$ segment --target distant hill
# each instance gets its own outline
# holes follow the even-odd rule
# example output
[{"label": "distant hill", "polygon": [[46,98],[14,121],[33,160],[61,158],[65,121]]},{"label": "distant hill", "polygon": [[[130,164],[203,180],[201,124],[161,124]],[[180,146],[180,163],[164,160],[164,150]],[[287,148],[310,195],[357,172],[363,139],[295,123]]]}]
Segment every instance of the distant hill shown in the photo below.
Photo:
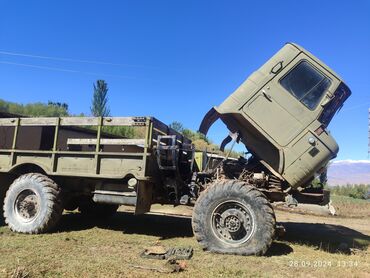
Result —
[{"label": "distant hill", "polygon": [[328,184],[334,186],[334,185],[357,184],[370,184],[370,160],[341,160],[339,161],[335,161],[330,164],[328,171]]}]

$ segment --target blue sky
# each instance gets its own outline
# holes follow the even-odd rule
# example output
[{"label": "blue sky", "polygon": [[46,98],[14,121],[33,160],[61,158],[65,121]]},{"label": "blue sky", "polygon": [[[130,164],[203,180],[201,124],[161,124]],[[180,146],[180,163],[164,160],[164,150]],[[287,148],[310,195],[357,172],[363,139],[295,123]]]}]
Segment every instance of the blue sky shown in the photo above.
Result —
[{"label": "blue sky", "polygon": [[[0,98],[10,101],[25,103],[50,100],[68,103],[72,113],[89,113],[93,82],[97,79],[104,79],[108,82],[111,113],[115,116],[152,115],[167,123],[176,120],[193,129],[197,129],[201,120],[210,107],[219,104],[255,70],[289,40],[303,46],[328,64],[346,81],[353,93],[341,111],[334,119],[329,128],[340,145],[339,159],[367,159],[368,109],[370,105],[370,1],[365,0],[351,1],[284,1],[193,1],[189,0],[123,1],[10,1],[0,0],[0,51],[69,59],[56,60],[0,54]],[[226,134],[225,127],[220,123],[212,128],[209,136],[218,143]]]}]

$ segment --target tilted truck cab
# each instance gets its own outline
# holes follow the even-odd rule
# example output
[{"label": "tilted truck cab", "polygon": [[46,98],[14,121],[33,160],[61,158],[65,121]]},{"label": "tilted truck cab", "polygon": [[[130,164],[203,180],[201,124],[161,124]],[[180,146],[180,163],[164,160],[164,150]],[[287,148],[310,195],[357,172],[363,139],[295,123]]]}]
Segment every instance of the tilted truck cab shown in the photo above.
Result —
[{"label": "tilted truck cab", "polygon": [[200,131],[206,134],[212,123],[219,118],[225,123],[230,131],[239,134],[240,139],[251,153],[259,159],[271,172],[285,180],[293,187],[305,186],[319,170],[337,155],[339,148],[334,139],[326,129],[332,117],[351,93],[349,89],[337,74],[306,50],[296,44],[288,43],[260,68],[255,72],[233,93],[220,105],[210,110],[201,124]]}]

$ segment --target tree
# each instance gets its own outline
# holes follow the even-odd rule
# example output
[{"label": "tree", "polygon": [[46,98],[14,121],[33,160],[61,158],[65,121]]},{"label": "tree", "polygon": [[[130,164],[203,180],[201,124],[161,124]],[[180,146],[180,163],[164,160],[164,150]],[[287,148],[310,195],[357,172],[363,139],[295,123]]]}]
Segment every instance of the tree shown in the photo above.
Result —
[{"label": "tree", "polygon": [[69,115],[68,108],[68,104],[64,103],[54,102],[50,101],[46,104],[38,102],[36,103],[22,104],[11,102],[5,101],[0,99],[0,111],[19,115],[35,117],[61,117]]},{"label": "tree", "polygon": [[108,104],[108,98],[107,94],[108,92],[108,88],[107,83],[103,80],[98,80],[97,79],[96,84],[93,84],[94,90],[92,102],[91,111],[92,115],[97,117],[102,116],[100,117],[105,117],[110,115],[110,110]]},{"label": "tree", "polygon": [[65,109],[63,110],[68,111],[69,106],[68,105],[67,103],[54,102],[49,100],[48,103],[49,106],[53,106],[55,107]]},{"label": "tree", "polygon": [[184,129],[183,124],[177,121],[172,122],[169,126],[171,128],[180,133],[182,133]]}]

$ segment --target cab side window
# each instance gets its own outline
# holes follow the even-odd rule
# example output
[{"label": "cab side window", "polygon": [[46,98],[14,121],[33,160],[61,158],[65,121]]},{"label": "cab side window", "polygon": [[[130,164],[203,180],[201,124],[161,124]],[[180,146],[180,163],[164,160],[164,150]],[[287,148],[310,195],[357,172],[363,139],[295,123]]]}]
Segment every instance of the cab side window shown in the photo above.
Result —
[{"label": "cab side window", "polygon": [[330,87],[331,83],[330,79],[316,70],[313,66],[306,61],[302,61],[292,70],[285,76],[280,80],[280,84],[290,93],[294,96],[307,107],[311,110],[315,109],[323,96],[326,90]]}]

